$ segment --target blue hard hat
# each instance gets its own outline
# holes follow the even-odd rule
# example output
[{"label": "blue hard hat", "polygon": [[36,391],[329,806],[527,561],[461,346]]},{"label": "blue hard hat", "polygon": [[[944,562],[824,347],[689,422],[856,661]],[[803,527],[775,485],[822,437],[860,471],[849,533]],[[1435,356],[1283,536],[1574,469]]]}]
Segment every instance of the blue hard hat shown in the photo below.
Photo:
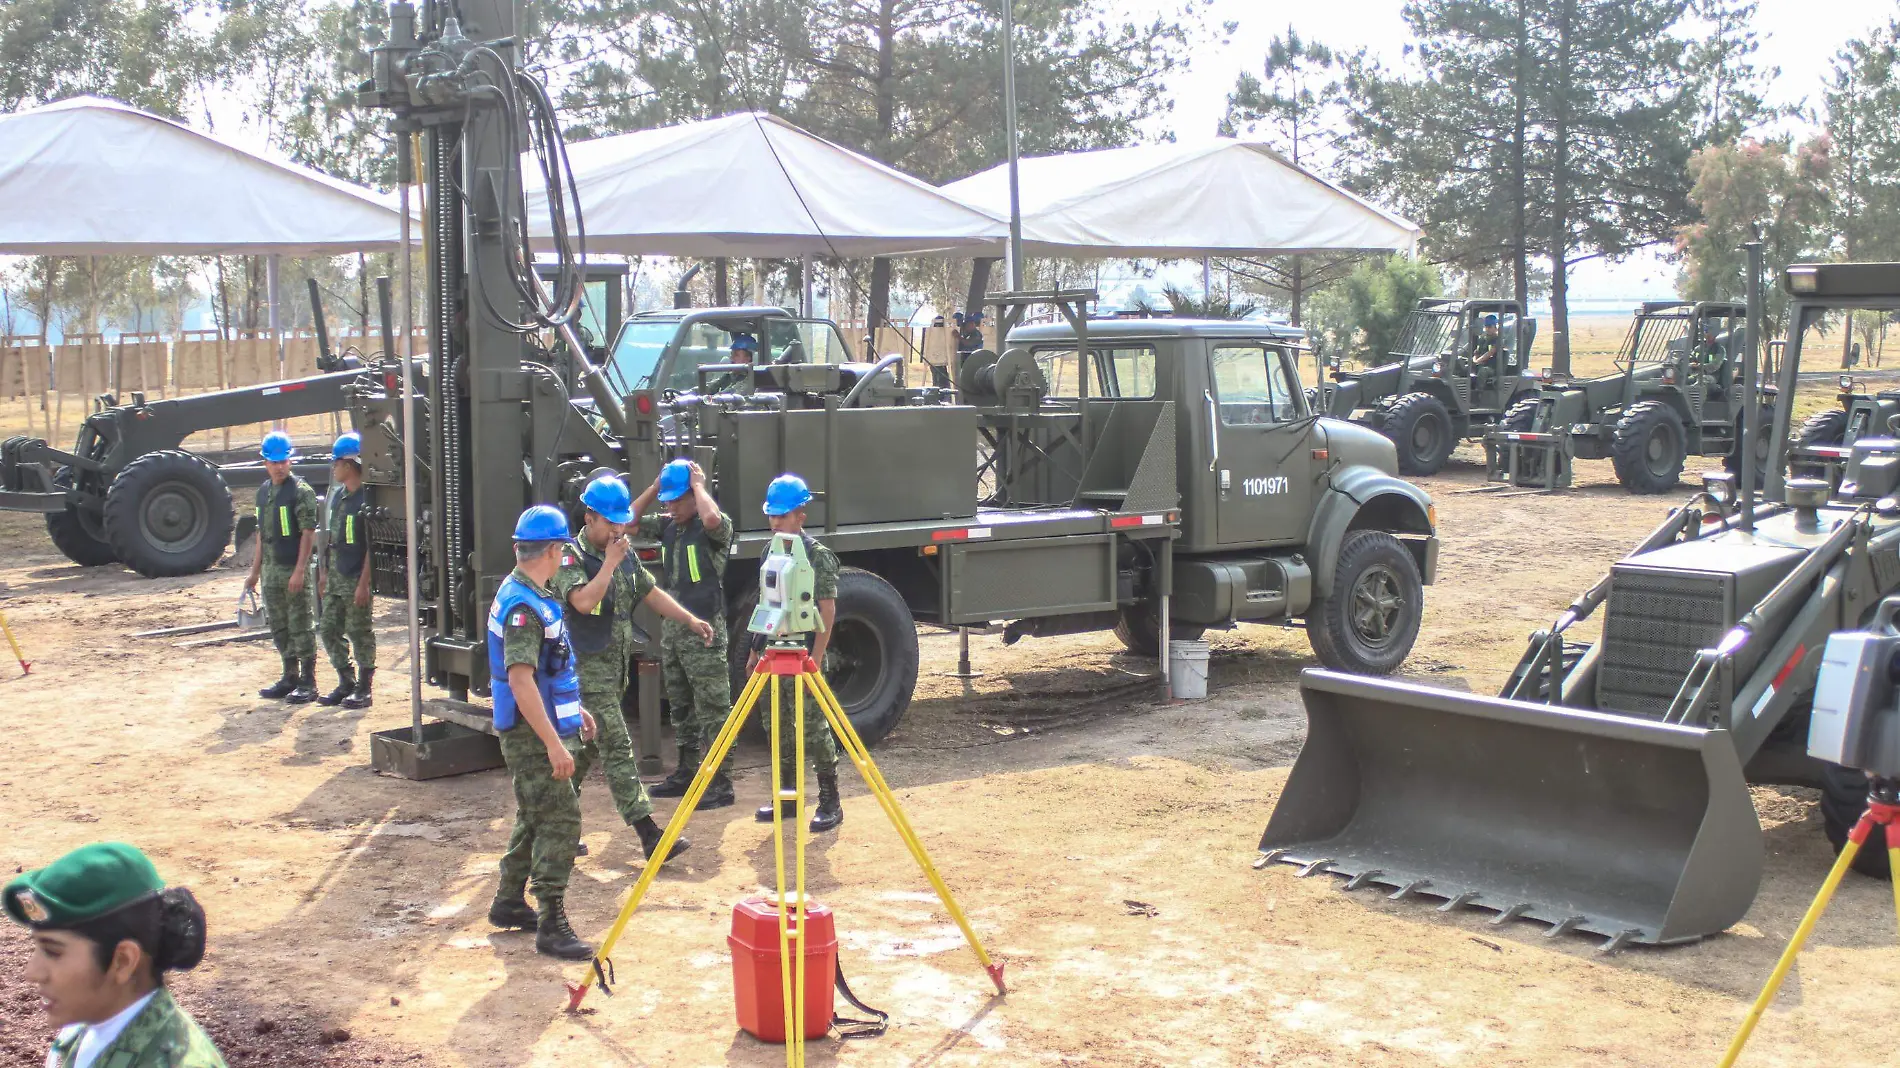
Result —
[{"label": "blue hard hat", "polygon": [[730,345],[730,349],[740,349],[750,351],[756,351],[758,346],[756,340],[751,334],[741,333],[734,336]]},{"label": "blue hard hat", "polygon": [[566,515],[558,508],[551,505],[536,505],[524,510],[515,526],[513,538],[518,542],[537,542],[567,540],[570,532]]},{"label": "blue hard hat", "polygon": [[1494,314],[1488,314],[1484,316],[1483,323],[1487,326],[1499,325],[1499,317]]},{"label": "blue hard hat", "polygon": [[337,438],[333,446],[332,456],[333,462],[345,459],[357,459],[360,464],[361,448],[361,440],[359,434],[353,431],[342,434]]},{"label": "blue hard hat", "polygon": [[581,496],[582,504],[611,523],[621,524],[629,522],[632,517],[632,496],[626,484],[617,477],[604,475],[589,482]]},{"label": "blue hard hat", "polygon": [[671,502],[685,495],[691,490],[692,470],[690,462],[684,459],[675,459],[662,468],[658,482],[657,498],[661,502]]},{"label": "blue hard hat", "polygon": [[788,473],[776,478],[768,485],[763,510],[767,516],[781,516],[801,508],[813,499],[813,495],[805,481],[797,475]]},{"label": "blue hard hat", "polygon": [[290,460],[294,451],[292,441],[288,434],[280,431],[268,433],[263,439],[260,452],[264,460],[272,462],[284,462]]}]

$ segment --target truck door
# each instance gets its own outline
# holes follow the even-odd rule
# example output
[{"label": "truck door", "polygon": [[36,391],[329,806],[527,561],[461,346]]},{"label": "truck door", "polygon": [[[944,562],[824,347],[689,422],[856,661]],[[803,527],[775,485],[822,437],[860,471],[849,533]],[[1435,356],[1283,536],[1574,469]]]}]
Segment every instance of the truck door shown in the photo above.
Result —
[{"label": "truck door", "polygon": [[1305,419],[1304,403],[1290,352],[1255,341],[1213,341],[1210,348],[1209,391],[1202,399],[1212,427],[1214,489],[1216,500],[1216,540],[1223,548],[1296,543],[1304,538],[1312,504],[1312,473],[1322,467],[1310,457],[1311,422]]}]

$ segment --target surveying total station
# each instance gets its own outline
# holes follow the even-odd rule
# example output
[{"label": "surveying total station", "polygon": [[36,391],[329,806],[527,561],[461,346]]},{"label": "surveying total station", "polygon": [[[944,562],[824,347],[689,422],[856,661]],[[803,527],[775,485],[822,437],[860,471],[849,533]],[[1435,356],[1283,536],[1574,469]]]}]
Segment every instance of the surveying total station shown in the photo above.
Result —
[{"label": "surveying total station", "polygon": [[[1002,962],[992,960],[933,863],[894,794],[807,649],[805,637],[823,629],[807,547],[801,534],[775,533],[761,565],[758,603],[747,629],[767,641],[755,669],[702,760],[700,767],[581,982],[568,984],[570,1012],[577,1010],[589,987],[599,981],[605,990],[612,973],[609,957],[703,795],[714,771],[722,765],[744,722],[765,690],[770,692],[769,735],[781,998],[788,1066],[803,1066],[807,1033],[805,933],[807,929],[806,860],[806,753],[804,725],[808,700],[816,704],[840,743],[1000,994],[1006,993]],[[781,688],[792,693],[791,724],[781,722]],[[788,725],[795,756],[791,762],[780,761]],[[783,780],[785,767],[795,768],[791,782]],[[781,677],[792,681],[788,688],[776,685]]]}]

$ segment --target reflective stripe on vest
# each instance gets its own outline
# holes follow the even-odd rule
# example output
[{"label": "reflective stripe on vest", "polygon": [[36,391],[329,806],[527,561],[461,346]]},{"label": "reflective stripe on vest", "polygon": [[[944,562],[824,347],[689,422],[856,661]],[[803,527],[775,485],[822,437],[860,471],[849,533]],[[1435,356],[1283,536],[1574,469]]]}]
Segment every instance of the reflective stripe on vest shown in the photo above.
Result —
[{"label": "reflective stripe on vest", "polygon": [[289,507],[280,505],[278,509],[279,513],[281,536],[288,538],[291,533],[289,511]]},{"label": "reflective stripe on vest", "polygon": [[690,582],[699,583],[701,578],[695,545],[689,544],[686,548]]},{"label": "reflective stripe on vest", "polygon": [[345,516],[346,522],[345,543],[353,545],[356,541],[354,534],[354,513]]}]

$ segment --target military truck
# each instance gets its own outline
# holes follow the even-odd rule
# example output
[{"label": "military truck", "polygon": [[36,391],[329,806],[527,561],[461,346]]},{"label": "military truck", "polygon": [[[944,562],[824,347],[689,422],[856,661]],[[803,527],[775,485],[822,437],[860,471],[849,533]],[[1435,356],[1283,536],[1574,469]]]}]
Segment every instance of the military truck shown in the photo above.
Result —
[{"label": "military truck", "polygon": [[[1634,494],[1668,493],[1678,484],[1687,456],[1723,456],[1730,472],[1739,468],[1740,378],[1745,308],[1732,302],[1655,301],[1637,307],[1612,374],[1586,380],[1546,377],[1538,379],[1536,391],[1512,405],[1485,440],[1489,481],[1553,489],[1571,484],[1573,459],[1611,459],[1620,484]],[[1772,386],[1762,389],[1762,403],[1772,405],[1776,392]],[[1757,460],[1765,460],[1766,439],[1762,438]]]},{"label": "military truck", "polygon": [[[1336,366],[1318,391],[1318,409],[1338,418],[1348,418],[1381,432],[1395,444],[1401,473],[1428,476],[1442,469],[1458,441],[1483,435],[1513,405],[1535,387],[1526,374],[1537,321],[1525,317],[1515,301],[1468,299],[1422,299],[1404,322],[1389,362],[1361,371],[1343,371]],[[1497,351],[1485,364],[1474,362],[1480,354],[1493,347]],[[1486,340],[1488,325],[1498,329],[1494,343]]]},{"label": "military truck", "polygon": [[[432,210],[423,221],[429,357],[411,378],[382,367],[364,375],[353,392],[352,420],[363,434],[373,591],[403,595],[416,551],[425,678],[448,692],[429,706],[445,719],[479,729],[488,713],[467,700],[489,692],[486,614],[496,588],[513,567],[511,525],[525,505],[554,502],[578,514],[580,489],[599,471],[619,472],[638,488],[674,457],[691,457],[703,467],[738,536],[724,583],[729,621],[743,622],[767,536],[760,504],[768,480],[787,470],[804,475],[815,493],[808,529],[836,550],[844,566],[826,670],[840,701],[868,741],[888,733],[906,710],[918,669],[917,622],[953,627],[1002,622],[1014,638],[1121,627],[1135,646],[1161,652],[1172,633],[1251,622],[1303,621],[1323,662],[1354,671],[1390,672],[1411,648],[1437,548],[1430,499],[1397,477],[1392,447],[1374,433],[1308,412],[1294,369],[1299,337],[1271,324],[1167,321],[1089,323],[1090,291],[997,295],[1003,351],[965,360],[954,388],[900,384],[898,355],[854,363],[835,325],[769,308],[669,310],[630,317],[600,364],[571,336],[572,380],[552,366],[542,334],[570,335],[580,299],[579,205],[555,202],[569,190],[557,145],[537,157],[549,195],[548,242],[561,262],[551,287],[522,276],[529,257],[522,200],[460,196],[461,175],[495,173],[499,189],[518,190],[522,124],[558,138],[559,120],[543,87],[513,66],[512,53],[472,45],[516,32],[512,2],[467,0],[455,7],[391,5],[390,34],[356,100],[390,112],[396,130],[419,132],[420,157],[398,136],[398,174],[416,171]],[[1054,307],[1066,326],[1019,326],[1030,306]],[[732,337],[742,331],[761,341],[756,358],[733,363]],[[416,409],[412,427],[404,417],[405,386]],[[641,700],[643,734],[657,704]]]},{"label": "military truck", "polygon": [[[1703,489],[1532,640],[1496,698],[1310,670],[1302,679],[1309,734],[1261,841],[1261,867],[1277,861],[1346,876],[1349,890],[1374,885],[1444,900],[1444,911],[1476,908],[1550,924],[1550,935],[1576,930],[1603,936],[1606,950],[1629,943],[1674,943],[1723,932],[1746,914],[1760,883],[1765,847],[1748,783],[1791,784],[1818,788],[1823,828],[1837,850],[1867,801],[1863,774],[1811,758],[1804,743],[1827,635],[1867,627],[1883,598],[1900,589],[1900,442],[1880,436],[1859,439],[1840,485],[1783,476],[1790,410],[1784,404],[1759,431],[1771,447],[1760,504],[1747,478],[1712,472]],[[1803,334],[1840,308],[1900,309],[1900,263],[1792,265],[1781,280],[1791,299],[1790,330],[1777,384],[1785,397],[1796,389]],[[1887,875],[1886,852],[1867,849],[1855,862],[1865,873]],[[1575,627],[1602,609],[1601,640],[1578,641]]]},{"label": "military truck", "polygon": [[1860,438],[1868,436],[1893,436],[1900,431],[1900,390],[1890,389],[1869,394],[1850,373],[1838,376],[1839,407],[1821,410],[1810,415],[1795,433],[1790,448],[1790,464],[1796,473],[1827,480],[1831,484],[1838,484],[1852,455],[1852,447]]}]

